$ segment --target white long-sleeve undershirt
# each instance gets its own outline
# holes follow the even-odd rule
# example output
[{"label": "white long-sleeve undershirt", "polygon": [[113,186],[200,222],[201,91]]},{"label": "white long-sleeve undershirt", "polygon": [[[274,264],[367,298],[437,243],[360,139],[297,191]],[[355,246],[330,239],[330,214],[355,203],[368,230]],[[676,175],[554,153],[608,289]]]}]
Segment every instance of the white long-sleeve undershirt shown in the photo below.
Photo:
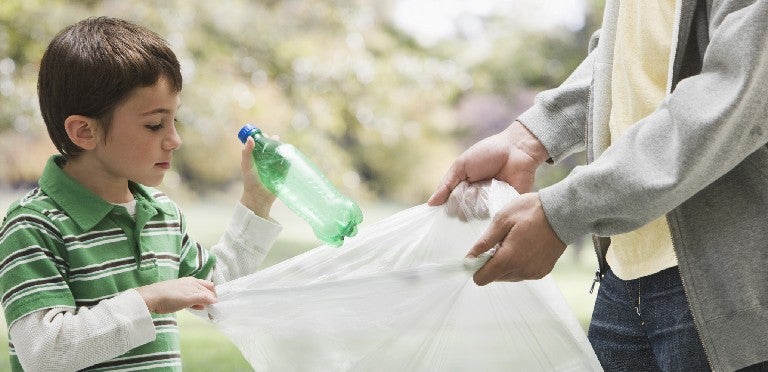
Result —
[{"label": "white long-sleeve undershirt", "polygon": [[[9,332],[17,356],[24,369],[30,371],[75,371],[119,356],[134,348],[154,340],[156,336],[152,318],[144,300],[134,288],[123,292],[90,308],[82,307],[76,310],[69,308],[58,307],[36,311],[20,318],[11,324]],[[220,241],[211,248],[211,253],[218,259],[209,279],[218,284],[252,273],[260,266],[276,239],[282,227],[274,221],[262,219],[238,202],[233,215]]]}]

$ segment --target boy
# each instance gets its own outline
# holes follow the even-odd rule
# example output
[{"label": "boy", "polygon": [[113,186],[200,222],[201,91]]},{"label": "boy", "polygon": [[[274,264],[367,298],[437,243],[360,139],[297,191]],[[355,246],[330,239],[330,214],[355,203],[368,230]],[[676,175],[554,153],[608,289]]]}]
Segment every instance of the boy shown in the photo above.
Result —
[{"label": "boy", "polygon": [[118,19],[102,17],[87,19],[65,28],[51,41],[41,61],[38,89],[41,111],[51,139],[61,154],[50,157],[37,187],[11,206],[0,228],[0,294],[9,330],[11,362],[13,370],[147,369],[180,371],[179,339],[174,312],[189,307],[198,309],[217,301],[213,285],[255,271],[282,228],[268,219],[274,196],[262,186],[251,171],[252,139],[244,147],[241,160],[244,183],[243,195],[224,236],[208,253],[187,235],[187,225],[177,206],[167,197],[151,187],[160,184],[181,141],[175,127],[175,115],[180,103],[182,80],[177,59],[164,40],[150,30]]}]

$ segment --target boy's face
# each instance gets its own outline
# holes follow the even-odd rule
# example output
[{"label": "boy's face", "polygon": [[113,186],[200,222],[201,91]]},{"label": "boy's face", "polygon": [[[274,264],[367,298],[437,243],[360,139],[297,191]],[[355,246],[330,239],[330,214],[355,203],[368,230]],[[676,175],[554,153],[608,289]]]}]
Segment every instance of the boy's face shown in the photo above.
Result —
[{"label": "boy's face", "polygon": [[126,100],[115,109],[110,130],[106,138],[97,145],[95,154],[106,176],[118,180],[125,179],[149,186],[156,186],[161,183],[166,172],[170,168],[173,152],[180,147],[182,142],[175,128],[175,116],[180,103],[179,93],[172,91],[166,79],[161,77],[155,85],[136,89]]}]

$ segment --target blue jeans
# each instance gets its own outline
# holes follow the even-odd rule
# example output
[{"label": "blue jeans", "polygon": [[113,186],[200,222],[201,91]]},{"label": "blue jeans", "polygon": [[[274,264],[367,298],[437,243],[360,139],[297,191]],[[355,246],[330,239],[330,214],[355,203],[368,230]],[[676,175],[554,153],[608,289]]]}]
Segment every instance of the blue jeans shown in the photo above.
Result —
[{"label": "blue jeans", "polygon": [[620,280],[609,268],[601,281],[588,333],[588,337],[603,368],[607,371],[709,371],[710,367],[693,321],[677,267],[673,267],[652,275],[633,280]]}]

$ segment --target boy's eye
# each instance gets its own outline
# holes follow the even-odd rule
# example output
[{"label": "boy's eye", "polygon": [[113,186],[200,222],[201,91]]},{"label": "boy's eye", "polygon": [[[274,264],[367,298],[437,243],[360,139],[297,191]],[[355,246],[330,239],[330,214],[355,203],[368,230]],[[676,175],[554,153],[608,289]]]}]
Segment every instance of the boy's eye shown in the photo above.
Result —
[{"label": "boy's eye", "polygon": [[163,126],[161,122],[160,124],[150,125],[146,125],[145,127],[152,131],[156,131],[160,130]]}]

